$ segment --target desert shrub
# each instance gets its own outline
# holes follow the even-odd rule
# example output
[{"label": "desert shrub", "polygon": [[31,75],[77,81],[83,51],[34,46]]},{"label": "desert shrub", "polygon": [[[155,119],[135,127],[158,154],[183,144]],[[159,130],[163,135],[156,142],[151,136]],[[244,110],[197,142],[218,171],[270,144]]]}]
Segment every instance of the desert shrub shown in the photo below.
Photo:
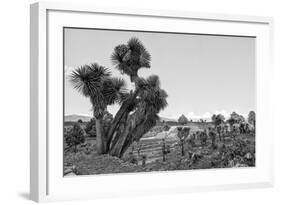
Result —
[{"label": "desert shrub", "polygon": [[85,137],[84,132],[79,123],[76,123],[73,127],[65,136],[65,141],[68,147],[74,149],[74,152],[77,152],[77,146],[85,142]]},{"label": "desert shrub", "polygon": [[244,141],[240,139],[236,139],[235,141],[234,139],[232,146],[224,146],[220,148],[220,154],[221,154],[219,159],[217,159],[217,163],[220,167],[247,166],[255,166],[255,154],[254,150],[251,150],[249,145]]},{"label": "desert shrub", "polygon": [[95,128],[96,122],[94,118],[90,118],[92,119],[88,122],[87,123],[85,129],[86,134],[90,137],[96,137],[96,126]]},{"label": "desert shrub", "polygon": [[166,131],[166,132],[170,130],[171,127],[167,124],[166,123],[163,127],[164,131]]}]

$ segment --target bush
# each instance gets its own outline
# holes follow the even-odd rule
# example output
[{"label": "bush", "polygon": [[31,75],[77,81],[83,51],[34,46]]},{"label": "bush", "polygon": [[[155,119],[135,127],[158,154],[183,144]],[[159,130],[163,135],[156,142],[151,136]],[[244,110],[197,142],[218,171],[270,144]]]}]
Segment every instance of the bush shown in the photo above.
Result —
[{"label": "bush", "polygon": [[84,132],[79,123],[76,123],[70,131],[65,136],[65,141],[68,147],[70,148],[74,148],[74,152],[77,152],[77,146],[85,142],[85,137]]},{"label": "bush", "polygon": [[87,123],[85,129],[86,134],[90,137],[96,137],[96,126],[95,128],[96,123],[94,118],[93,118],[88,122]]}]

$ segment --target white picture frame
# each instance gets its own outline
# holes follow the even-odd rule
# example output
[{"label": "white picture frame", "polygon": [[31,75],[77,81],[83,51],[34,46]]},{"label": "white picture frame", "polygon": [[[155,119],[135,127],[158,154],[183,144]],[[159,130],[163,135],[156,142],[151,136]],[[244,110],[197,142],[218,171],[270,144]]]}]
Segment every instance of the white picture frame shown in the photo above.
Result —
[{"label": "white picture frame", "polygon": [[[87,199],[103,197],[125,196],[145,194],[169,193],[195,191],[218,190],[242,188],[265,187],[273,187],[273,131],[269,128],[272,118],[271,102],[274,98],[271,89],[271,80],[273,76],[272,57],[273,31],[273,19],[269,17],[248,16],[178,11],[170,11],[111,8],[99,8],[94,5],[63,3],[39,3],[31,4],[30,15],[30,115],[31,122],[30,133],[30,198],[36,202],[58,200]],[[256,42],[257,120],[257,166],[253,169],[229,169],[147,173],[89,176],[73,178],[64,178],[62,172],[62,152],[60,152],[62,148],[62,116],[58,117],[57,113],[62,113],[62,89],[61,91],[63,66],[62,61],[62,34],[64,26],[73,27],[93,27],[115,29],[184,32],[194,33],[247,36],[256,36]]]}]

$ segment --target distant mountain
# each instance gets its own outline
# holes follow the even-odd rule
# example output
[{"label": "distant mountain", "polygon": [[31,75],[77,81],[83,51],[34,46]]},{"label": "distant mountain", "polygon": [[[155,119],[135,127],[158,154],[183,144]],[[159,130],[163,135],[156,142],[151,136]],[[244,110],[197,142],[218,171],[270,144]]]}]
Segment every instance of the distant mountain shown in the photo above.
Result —
[{"label": "distant mountain", "polygon": [[75,114],[71,115],[66,115],[64,119],[65,122],[76,122],[80,119],[84,122],[90,121],[91,117],[90,116],[82,115],[78,115]]}]

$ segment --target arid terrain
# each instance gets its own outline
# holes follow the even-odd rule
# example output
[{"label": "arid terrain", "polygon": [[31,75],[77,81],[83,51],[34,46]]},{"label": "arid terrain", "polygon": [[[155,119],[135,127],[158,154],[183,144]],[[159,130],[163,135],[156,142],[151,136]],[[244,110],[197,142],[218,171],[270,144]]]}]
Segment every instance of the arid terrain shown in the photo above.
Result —
[{"label": "arid terrain", "polygon": [[[182,151],[178,136],[177,126],[171,126],[169,131],[163,131],[163,125],[158,125],[153,128],[138,142],[133,144],[127,151],[122,159],[108,155],[98,155],[95,150],[95,144],[96,140],[93,138],[87,138],[85,142],[78,147],[76,153],[68,151],[65,152],[64,171],[65,176],[78,175],[106,174],[111,173],[141,172],[152,171],[184,170],[197,169],[219,168],[242,167],[250,167],[255,166],[255,137],[253,133],[245,134],[236,134],[230,133],[224,136],[223,142],[216,138],[216,148],[212,147],[210,137],[203,146],[200,139],[195,139],[192,145],[188,140],[184,145],[184,155],[182,155]],[[203,123],[189,123],[191,124],[179,127],[191,127],[190,135],[194,133],[202,131],[209,124]],[[163,143],[168,152],[165,155],[165,160],[163,160]]]}]

